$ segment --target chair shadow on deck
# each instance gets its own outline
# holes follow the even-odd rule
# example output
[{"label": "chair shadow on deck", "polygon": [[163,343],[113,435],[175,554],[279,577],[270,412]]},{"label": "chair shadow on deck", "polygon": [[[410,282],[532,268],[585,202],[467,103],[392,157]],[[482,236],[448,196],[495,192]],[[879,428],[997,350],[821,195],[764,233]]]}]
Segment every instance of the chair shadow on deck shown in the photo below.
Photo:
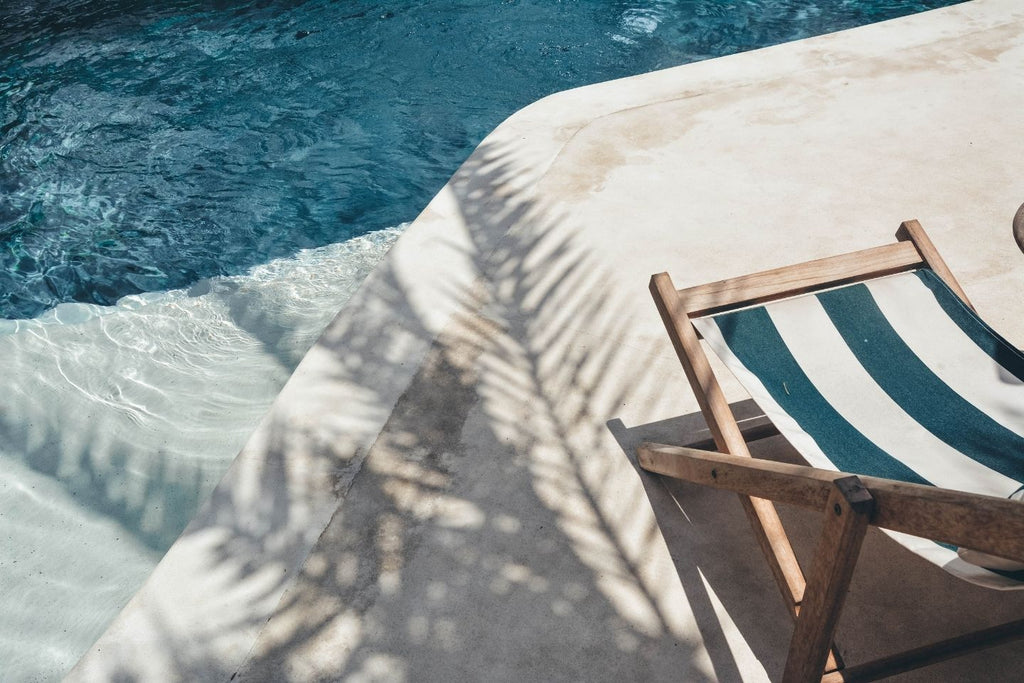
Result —
[{"label": "chair shadow on deck", "polygon": [[[732,624],[773,681],[781,679],[793,625],[735,494],[644,472],[637,465],[636,448],[645,441],[684,446],[696,444],[709,448],[710,433],[699,412],[628,427],[618,418],[607,421],[607,427],[640,478],[689,605],[679,607],[691,610],[720,681],[744,678],[750,673],[736,671],[733,645],[728,637]],[[875,527],[868,530],[835,640],[847,665],[1016,618],[1024,609],[1024,595],[967,585],[940,568],[918,558]],[[1017,679],[1024,653],[1010,644],[907,673],[892,679],[902,681],[968,681]],[[778,510],[803,569],[809,570],[821,526],[821,515],[781,504]],[[799,454],[781,436],[772,436],[750,443],[754,458],[804,464]],[[759,424],[766,420],[750,399],[731,405],[740,424]]]}]

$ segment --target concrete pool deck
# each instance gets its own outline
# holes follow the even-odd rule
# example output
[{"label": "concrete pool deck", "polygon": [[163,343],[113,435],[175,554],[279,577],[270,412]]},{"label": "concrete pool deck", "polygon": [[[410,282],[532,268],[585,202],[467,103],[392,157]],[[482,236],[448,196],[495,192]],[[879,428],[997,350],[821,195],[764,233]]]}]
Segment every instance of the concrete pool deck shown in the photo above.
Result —
[{"label": "concrete pool deck", "polygon": [[[310,351],[213,495],[134,598],[67,680],[615,680],[752,681],[778,678],[792,628],[735,497],[638,474],[632,451],[642,438],[682,444],[702,437],[703,422],[646,289],[650,274],[667,269],[681,286],[890,242],[901,219],[919,218],[984,318],[1012,342],[1024,346],[1024,258],[1011,236],[1011,219],[1024,197],[1024,8],[1012,0],[979,0],[907,18],[553,95],[515,114],[486,139],[409,229]],[[1024,596],[972,587],[919,560],[879,533],[869,533],[838,640],[849,663],[1022,615]],[[1024,650],[1007,646],[905,676],[905,680],[997,680],[1017,678]],[[817,534],[816,516],[783,509],[804,560]],[[768,457],[793,457],[777,437],[758,445]],[[743,391],[730,384],[729,399],[743,401]]]}]

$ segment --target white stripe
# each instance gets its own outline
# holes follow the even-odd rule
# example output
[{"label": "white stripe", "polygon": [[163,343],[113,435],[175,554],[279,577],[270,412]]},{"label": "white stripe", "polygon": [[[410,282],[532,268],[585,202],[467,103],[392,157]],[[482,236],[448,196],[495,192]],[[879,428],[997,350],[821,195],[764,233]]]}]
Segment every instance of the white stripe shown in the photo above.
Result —
[{"label": "white stripe", "polygon": [[1024,583],[966,562],[959,558],[956,551],[949,549],[930,540],[899,532],[883,529],[882,531],[909,550],[933,564],[958,577],[974,584],[997,590],[1024,590]]},{"label": "white stripe", "polygon": [[904,274],[866,283],[877,304],[896,332],[935,375],[962,397],[1004,427],[1024,437],[1024,383],[1005,370],[983,350],[945,313],[932,292],[914,274]]},{"label": "white stripe", "polygon": [[923,427],[909,415],[873,380],[848,347],[817,298],[811,296],[774,303],[765,307],[787,346],[801,368],[822,395],[843,418],[868,439],[936,486],[1007,498],[1019,487],[1019,483],[975,461],[947,444]]},{"label": "white stripe", "polygon": [[756,375],[747,369],[743,363],[731,351],[715,321],[711,318],[701,318],[692,321],[712,350],[726,365],[747,391],[758,406],[796,450],[813,466],[823,469],[838,470],[820,448],[814,439],[802,429],[798,422],[794,419],[775,401]]}]

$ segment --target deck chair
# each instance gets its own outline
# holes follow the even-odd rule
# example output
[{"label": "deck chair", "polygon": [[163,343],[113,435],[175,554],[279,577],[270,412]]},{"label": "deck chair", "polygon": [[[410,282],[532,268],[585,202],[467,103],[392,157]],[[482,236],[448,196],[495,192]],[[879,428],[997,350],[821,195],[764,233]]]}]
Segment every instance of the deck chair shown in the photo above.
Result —
[{"label": "deck chair", "polygon": [[[787,683],[875,680],[1024,636],[1024,619],[854,666],[845,666],[833,645],[835,630],[867,526],[878,526],[908,549],[965,580],[998,589],[1024,588],[1024,503],[1018,501],[1024,476],[1024,355],[982,322],[917,220],[902,223],[893,244],[677,291],[665,272],[651,277],[651,292],[712,435],[715,450],[644,443],[638,448],[638,461],[643,470],[738,493],[795,623],[783,679]],[[805,466],[751,458],[747,438],[727,402],[700,343],[701,337],[739,380],[774,426],[809,463]],[[820,510],[825,520],[808,575],[802,571],[773,504],[777,502]]]}]

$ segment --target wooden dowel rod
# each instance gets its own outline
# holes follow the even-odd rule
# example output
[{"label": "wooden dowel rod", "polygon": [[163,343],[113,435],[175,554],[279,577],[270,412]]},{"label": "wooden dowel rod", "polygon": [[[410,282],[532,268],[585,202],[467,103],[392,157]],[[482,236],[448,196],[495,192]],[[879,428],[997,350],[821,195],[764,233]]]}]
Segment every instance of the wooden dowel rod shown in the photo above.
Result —
[{"label": "wooden dowel rod", "polygon": [[[768,420],[760,421],[747,425],[741,425],[740,430],[745,440],[748,444],[752,442],[776,436],[780,433],[776,426]],[[698,441],[687,444],[685,447],[701,450],[712,451],[717,450],[717,446],[713,438],[709,437]]]},{"label": "wooden dowel rod", "polygon": [[851,666],[840,672],[835,672],[824,675],[821,679],[822,683],[859,683],[877,680],[985,649],[1011,642],[1024,637],[1024,619],[1022,619],[931,644],[862,664]]}]

